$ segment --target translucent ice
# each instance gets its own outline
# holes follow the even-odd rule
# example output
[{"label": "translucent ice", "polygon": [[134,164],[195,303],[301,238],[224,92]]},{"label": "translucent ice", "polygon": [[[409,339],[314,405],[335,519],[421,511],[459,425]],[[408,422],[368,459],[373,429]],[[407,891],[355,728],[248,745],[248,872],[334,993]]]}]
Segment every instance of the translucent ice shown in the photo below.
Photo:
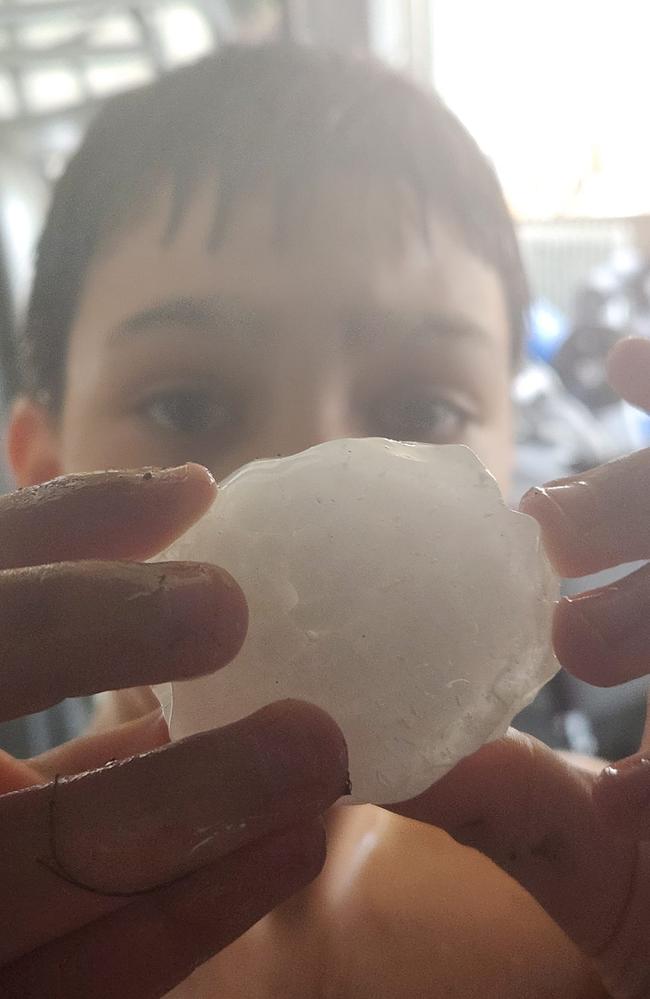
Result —
[{"label": "translucent ice", "polygon": [[[243,588],[249,602],[250,624],[245,646],[232,664],[210,677],[173,685],[172,738],[177,738],[241,718],[271,701],[293,696],[321,705],[338,721],[348,741],[354,799],[380,803],[404,799],[423,791],[461,758],[504,732],[512,718],[558,669],[550,644],[551,616],[559,585],[543,553],[536,522],[505,507],[495,482],[469,448],[361,440],[334,440],[292,457],[254,462],[234,473],[222,485],[211,511],[159,558],[212,561],[228,569]],[[163,702],[169,691],[157,690]]]}]

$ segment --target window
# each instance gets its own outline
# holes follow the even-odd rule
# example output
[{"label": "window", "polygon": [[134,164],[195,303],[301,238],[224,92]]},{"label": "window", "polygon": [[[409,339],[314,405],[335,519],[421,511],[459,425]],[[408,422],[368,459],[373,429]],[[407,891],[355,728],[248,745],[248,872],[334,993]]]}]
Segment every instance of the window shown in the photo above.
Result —
[{"label": "window", "polygon": [[640,0],[384,0],[371,0],[374,50],[432,82],[494,162],[514,212],[519,218],[542,220],[555,217],[617,217],[650,212],[650,137],[645,126],[650,79],[647,41],[650,36],[650,4]]}]

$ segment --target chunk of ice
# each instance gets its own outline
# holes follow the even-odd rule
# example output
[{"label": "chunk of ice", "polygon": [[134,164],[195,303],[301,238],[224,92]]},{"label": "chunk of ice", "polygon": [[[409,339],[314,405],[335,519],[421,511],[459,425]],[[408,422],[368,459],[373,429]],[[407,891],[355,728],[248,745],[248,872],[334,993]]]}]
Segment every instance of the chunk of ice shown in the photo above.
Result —
[{"label": "chunk of ice", "polygon": [[288,458],[252,462],[226,479],[211,510],[157,560],[187,559],[214,562],[227,569],[241,585],[249,603],[250,623],[245,645],[233,663],[210,677],[172,684],[171,736],[175,739],[238,719],[275,700],[288,697],[306,699],[328,710],[340,725],[348,742],[354,800],[382,803],[406,799],[423,791],[461,758],[504,732],[512,718],[559,668],[551,649],[551,615],[559,584],[543,552],[537,522],[506,507],[493,479],[468,447],[398,443],[376,438],[330,441]]}]

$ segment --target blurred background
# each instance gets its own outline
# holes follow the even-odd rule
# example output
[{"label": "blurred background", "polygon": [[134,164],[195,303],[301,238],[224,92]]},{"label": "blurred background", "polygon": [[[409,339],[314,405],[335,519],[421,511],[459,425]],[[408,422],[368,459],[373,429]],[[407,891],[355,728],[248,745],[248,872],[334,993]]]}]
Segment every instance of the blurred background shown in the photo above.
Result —
[{"label": "blurred background", "polygon": [[[604,378],[604,359],[613,342],[628,334],[650,335],[650,140],[645,123],[650,81],[650,4],[645,0],[190,0],[141,0],[131,3],[96,0],[0,0],[0,367],[2,412],[15,384],[12,331],[21,320],[30,285],[34,247],[48,205],[49,191],[105,97],[152,79],[231,40],[255,41],[276,35],[374,54],[435,88],[459,116],[494,163],[517,223],[533,296],[526,361],[514,387],[518,416],[518,462],[513,501],[531,484],[576,471],[650,443],[650,419],[613,397]],[[637,682],[612,691],[597,691],[562,674],[519,719],[519,724],[556,745],[615,758],[635,750],[642,725],[644,683]],[[41,751],[81,727],[89,705],[70,701],[60,710],[32,717],[29,725],[0,726],[0,744],[22,755]],[[6,469],[0,464],[0,487],[12,488]]]}]

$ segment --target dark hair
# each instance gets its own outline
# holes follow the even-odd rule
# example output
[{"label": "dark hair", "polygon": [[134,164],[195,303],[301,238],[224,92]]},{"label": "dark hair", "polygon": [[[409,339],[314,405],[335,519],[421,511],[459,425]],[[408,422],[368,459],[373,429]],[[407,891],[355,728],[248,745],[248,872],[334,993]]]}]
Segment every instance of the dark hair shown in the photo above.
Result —
[{"label": "dark hair", "polygon": [[107,238],[146,208],[160,183],[171,180],[173,195],[166,235],[171,239],[199,183],[214,174],[220,193],[210,241],[215,246],[223,235],[240,198],[263,184],[275,191],[279,236],[289,231],[301,198],[308,197],[315,184],[334,170],[350,170],[408,185],[417,196],[424,229],[431,205],[455,224],[468,248],[492,266],[502,279],[509,309],[515,354],[519,350],[528,295],[514,229],[494,171],[472,138],[440,99],[376,62],[284,43],[257,47],[228,47],[149,86],[113,99],[100,111],[54,192],[51,208],[38,250],[36,272],[27,320],[19,344],[20,373],[24,390],[56,411],[64,392],[66,345],[89,264]]}]

